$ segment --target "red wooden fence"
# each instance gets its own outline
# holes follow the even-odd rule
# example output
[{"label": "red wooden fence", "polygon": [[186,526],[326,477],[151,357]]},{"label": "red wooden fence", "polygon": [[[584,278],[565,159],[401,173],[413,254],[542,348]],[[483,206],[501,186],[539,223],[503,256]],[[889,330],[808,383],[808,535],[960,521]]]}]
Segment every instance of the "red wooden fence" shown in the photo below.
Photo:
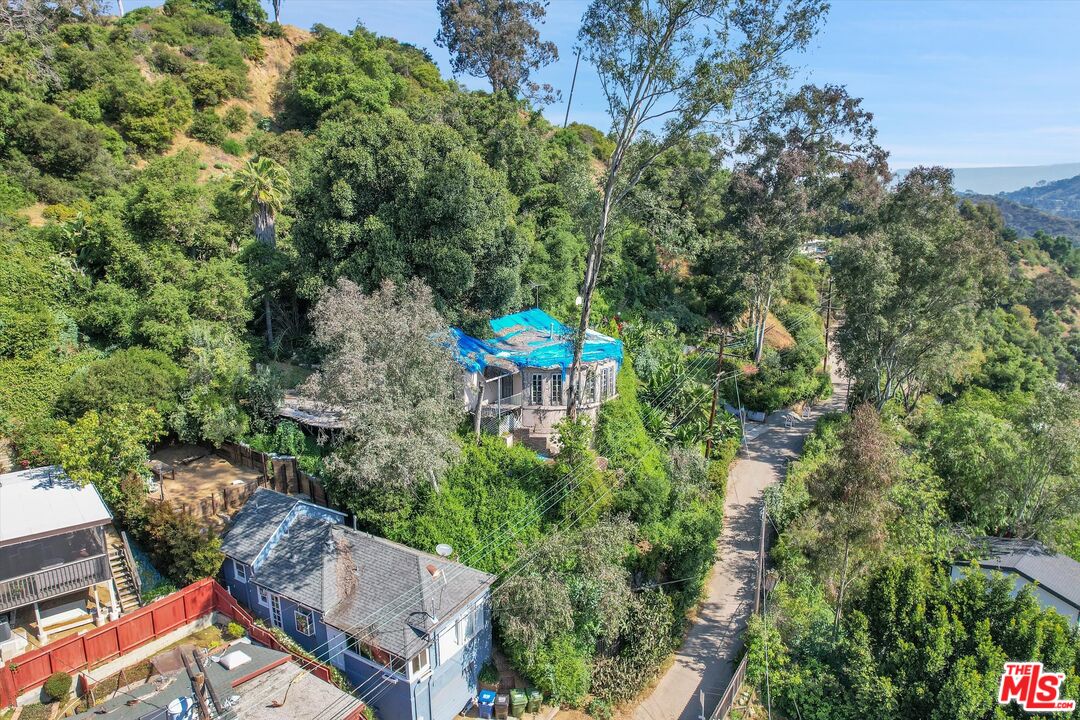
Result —
[{"label": "red wooden fence", "polygon": [[297,655],[281,644],[273,634],[255,624],[252,616],[238,604],[215,580],[207,578],[196,582],[174,593],[91,631],[52,642],[44,647],[16,657],[0,669],[0,708],[11,706],[20,695],[42,684],[53,672],[62,671],[70,674],[105,663],[161,637],[213,611],[217,611],[244,626],[252,640],[292,656],[296,663],[324,681],[332,683],[332,673],[326,665]]},{"label": "red wooden fence", "polygon": [[70,673],[107,662],[150,642],[214,610],[214,579],[204,579],[111,622],[82,634],[63,638],[15,658],[0,670],[0,707],[12,706],[18,696],[43,683],[52,673],[60,671]]},{"label": "red wooden fence", "polygon": [[273,649],[290,654],[296,663],[312,674],[329,683],[334,684],[330,668],[319,662],[305,658],[294,653],[280,642],[275,635],[264,628],[255,624],[253,616],[238,604],[235,600],[225,589],[215,582],[214,587],[214,608],[220,613],[229,617],[243,626],[252,640]]}]

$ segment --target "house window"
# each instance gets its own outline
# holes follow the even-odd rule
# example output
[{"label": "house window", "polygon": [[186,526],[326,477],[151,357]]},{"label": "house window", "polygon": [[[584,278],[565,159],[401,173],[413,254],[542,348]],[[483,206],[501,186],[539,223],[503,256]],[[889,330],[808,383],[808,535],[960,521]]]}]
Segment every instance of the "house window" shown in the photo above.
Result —
[{"label": "house window", "polygon": [[429,656],[429,652],[427,648],[423,648],[417,655],[413,657],[410,664],[412,675],[416,676],[428,670],[430,666]]},{"label": "house window", "polygon": [[601,399],[606,399],[610,397],[614,394],[614,369],[610,366],[601,367],[601,381],[600,385],[601,395]]},{"label": "house window", "polygon": [[481,613],[485,611],[483,607],[476,607],[469,611],[469,613],[463,617],[459,617],[458,621],[454,625],[454,629],[457,636],[459,646],[462,646],[476,635],[476,629],[481,623],[482,618]]},{"label": "house window", "polygon": [[307,636],[313,636],[315,633],[313,617],[313,611],[307,608],[299,607],[295,610],[294,617],[295,626],[298,633]]},{"label": "house window", "polygon": [[583,393],[585,401],[590,402],[595,402],[596,398],[596,390],[597,386],[596,379],[596,372],[595,368],[589,368],[585,374],[584,393]]},{"label": "house window", "polygon": [[271,593],[261,587],[257,586],[257,595],[258,603],[263,606],[269,608],[271,604]]},{"label": "house window", "polygon": [[248,578],[246,565],[243,564],[234,559],[232,560],[233,566],[234,577],[238,582],[246,583]]},{"label": "house window", "polygon": [[530,402],[534,405],[541,405],[543,402],[543,376],[539,374],[533,374],[531,378],[531,387]]},{"label": "house window", "polygon": [[552,405],[562,405],[562,399],[563,379],[561,374],[553,374],[551,377],[551,391],[550,400]]},{"label": "house window", "polygon": [[280,603],[280,598],[276,595],[271,594],[271,623],[273,627],[282,628],[283,624],[282,619],[282,613]]},{"label": "house window", "polygon": [[345,634],[345,649],[352,654],[365,659],[376,665],[382,666],[395,673],[404,674],[406,662],[401,657],[392,654],[370,643],[361,636]]},{"label": "house window", "polygon": [[465,616],[457,620],[455,627],[457,642],[458,645],[463,645],[476,634],[481,608],[474,608]]}]

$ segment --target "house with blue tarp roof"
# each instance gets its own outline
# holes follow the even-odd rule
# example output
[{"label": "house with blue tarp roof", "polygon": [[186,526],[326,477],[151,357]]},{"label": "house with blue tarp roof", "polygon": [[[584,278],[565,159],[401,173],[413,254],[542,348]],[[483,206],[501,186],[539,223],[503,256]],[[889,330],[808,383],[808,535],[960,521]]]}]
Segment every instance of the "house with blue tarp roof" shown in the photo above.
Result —
[{"label": "house with blue tarp roof", "polygon": [[[573,361],[573,330],[538,307],[490,320],[491,336],[483,339],[473,337],[456,328],[451,328],[455,358],[465,373],[465,402],[470,412],[480,412],[482,427],[491,432],[515,438],[541,450],[554,450],[553,437],[555,425],[566,416],[568,374]],[[589,329],[583,347],[579,412],[594,418],[601,404],[616,395],[615,379],[623,358],[622,341]]]}]

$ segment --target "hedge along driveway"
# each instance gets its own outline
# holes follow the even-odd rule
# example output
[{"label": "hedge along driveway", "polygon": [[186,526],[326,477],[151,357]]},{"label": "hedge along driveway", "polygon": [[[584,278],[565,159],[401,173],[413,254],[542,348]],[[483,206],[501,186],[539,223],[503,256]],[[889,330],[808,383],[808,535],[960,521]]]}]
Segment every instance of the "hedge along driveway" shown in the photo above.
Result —
[{"label": "hedge along driveway", "polygon": [[[837,361],[831,361],[833,392],[830,400],[814,408],[809,417],[794,420],[791,427],[785,427],[785,413],[775,413],[764,430],[748,443],[748,455],[737,460],[730,471],[724,509],[725,521],[717,557],[706,587],[707,596],[699,607],[697,615],[672,664],[649,694],[634,711],[634,720],[697,720],[702,715],[709,717],[731,679],[743,645],[742,637],[752,610],[760,536],[760,514],[763,507],[765,488],[780,480],[788,462],[800,454],[803,443],[821,415],[846,409],[847,381],[836,371]],[[703,710],[699,694],[706,696]]]}]

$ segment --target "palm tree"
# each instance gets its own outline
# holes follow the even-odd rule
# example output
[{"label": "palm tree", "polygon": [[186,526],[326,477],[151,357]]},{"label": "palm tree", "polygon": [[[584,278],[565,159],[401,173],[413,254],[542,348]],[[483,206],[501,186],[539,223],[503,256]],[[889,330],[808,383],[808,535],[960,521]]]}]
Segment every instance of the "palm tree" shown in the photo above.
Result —
[{"label": "palm tree", "polygon": [[[250,161],[233,175],[232,190],[242,200],[250,205],[253,215],[254,232],[259,242],[272,249],[276,247],[276,235],[275,226],[276,214],[281,211],[290,186],[288,174],[284,167],[272,159],[264,157],[258,157]],[[270,294],[268,290],[264,295],[264,311],[268,346],[273,344],[273,331],[270,304]]]}]

